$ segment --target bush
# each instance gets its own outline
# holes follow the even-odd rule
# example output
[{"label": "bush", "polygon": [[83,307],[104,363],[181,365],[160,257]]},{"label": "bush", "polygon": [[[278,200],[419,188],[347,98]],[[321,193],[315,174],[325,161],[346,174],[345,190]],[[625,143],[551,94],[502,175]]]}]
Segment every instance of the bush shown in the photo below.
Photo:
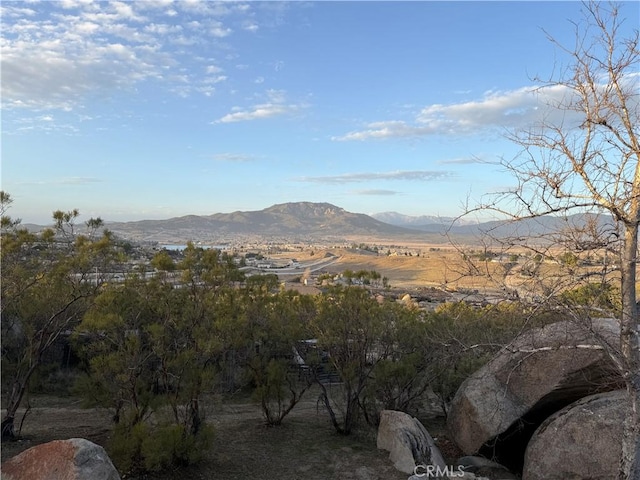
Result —
[{"label": "bush", "polygon": [[119,471],[125,473],[137,473],[143,470],[142,442],[149,436],[149,427],[145,422],[140,422],[132,427],[124,423],[117,424],[114,430],[113,435],[107,447],[108,452],[110,457]]},{"label": "bush", "polygon": [[130,474],[153,471],[160,471],[169,467],[178,466],[186,466],[201,460],[210,447],[213,439],[213,428],[207,425],[203,425],[196,435],[191,435],[182,425],[170,424],[158,426],[153,426],[146,422],[140,422],[132,427],[123,423],[118,424],[108,447],[110,456],[120,471]]},{"label": "bush", "polygon": [[449,403],[464,380],[491,359],[503,346],[509,343],[524,331],[559,319],[556,311],[547,316],[544,311],[531,310],[528,306],[514,302],[508,302],[477,308],[462,302],[445,304],[426,316],[425,320],[428,332],[427,336],[429,340],[425,348],[430,358],[428,363],[432,378],[432,386],[434,393],[438,396],[443,412],[447,413]]}]

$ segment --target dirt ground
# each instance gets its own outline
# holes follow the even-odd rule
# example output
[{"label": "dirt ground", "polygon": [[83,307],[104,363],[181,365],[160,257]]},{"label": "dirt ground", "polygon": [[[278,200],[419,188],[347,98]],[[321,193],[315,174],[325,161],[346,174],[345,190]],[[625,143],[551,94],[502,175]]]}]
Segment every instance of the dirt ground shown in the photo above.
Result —
[{"label": "dirt ground", "polygon": [[[406,480],[409,476],[396,470],[389,461],[387,452],[376,450],[376,430],[368,427],[359,428],[352,436],[339,436],[330,424],[326,413],[317,407],[318,392],[310,391],[279,427],[268,427],[264,424],[259,407],[245,398],[222,402],[214,401],[208,403],[207,421],[214,426],[215,436],[212,448],[207,458],[199,464],[185,469],[161,472],[143,478],[153,480],[192,479],[259,480],[288,479],[323,480]],[[110,413],[103,409],[82,409],[78,399],[41,396],[31,399],[32,408],[25,421],[22,430],[22,440],[2,444],[2,461],[32,446],[56,439],[82,437],[104,446],[108,442],[110,433]],[[442,448],[444,455],[456,456],[457,452],[444,436],[442,419],[433,417],[422,421]]]}]

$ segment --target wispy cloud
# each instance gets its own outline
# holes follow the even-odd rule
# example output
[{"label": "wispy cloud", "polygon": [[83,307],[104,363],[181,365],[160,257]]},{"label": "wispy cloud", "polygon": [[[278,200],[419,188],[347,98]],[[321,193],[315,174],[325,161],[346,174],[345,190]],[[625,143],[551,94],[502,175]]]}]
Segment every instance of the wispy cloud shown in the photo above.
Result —
[{"label": "wispy cloud", "polygon": [[[107,97],[123,90],[135,91],[144,82],[153,81],[180,96],[196,94],[211,96],[214,91],[212,84],[226,80],[219,65],[212,64],[210,59],[193,55],[193,50],[180,47],[185,45],[207,47],[208,51],[217,51],[220,40],[232,35],[234,31],[231,24],[244,25],[252,6],[219,2],[147,0],[138,2],[74,0],[28,4],[20,2],[5,2],[1,7],[2,23],[2,107],[10,109],[53,110],[71,111],[81,108],[88,98]],[[184,15],[186,21],[176,23],[172,16]],[[218,51],[222,54],[228,51],[228,47],[220,47]],[[199,75],[204,68],[207,76]]]},{"label": "wispy cloud", "polygon": [[26,186],[33,185],[46,185],[73,186],[78,186],[97,183],[101,183],[103,180],[98,178],[92,177],[63,177],[65,178],[60,178],[45,180],[38,180],[22,182],[18,182],[17,185],[22,185]]},{"label": "wispy cloud", "polygon": [[379,172],[351,173],[329,176],[310,176],[300,177],[295,180],[303,182],[330,184],[342,184],[372,181],[433,181],[453,178],[455,176],[453,172],[447,171],[395,171],[391,172]]},{"label": "wispy cloud", "polygon": [[479,158],[473,157],[469,157],[467,158],[461,158],[451,159],[439,160],[437,163],[440,165],[462,165],[483,164],[490,163]]},{"label": "wispy cloud", "polygon": [[[509,91],[496,91],[486,92],[479,100],[449,104],[434,104],[424,107],[412,122],[394,120],[367,124],[364,129],[350,132],[344,135],[331,138],[337,141],[345,141],[415,137],[434,135],[471,135],[492,130],[506,130],[534,124],[551,115],[567,114],[552,107],[567,101],[572,93],[563,87],[550,87],[542,88],[524,87]],[[566,116],[564,120],[572,120]]]},{"label": "wispy cloud", "polygon": [[256,160],[255,156],[245,154],[227,153],[218,153],[220,154],[215,154],[210,157],[214,160],[222,162],[228,162],[239,163],[248,162]]},{"label": "wispy cloud", "polygon": [[307,104],[293,103],[287,103],[285,92],[278,90],[269,90],[266,92],[267,102],[257,104],[248,108],[234,107],[231,112],[211,123],[230,123],[257,120],[286,115],[295,113],[307,107]]},{"label": "wispy cloud", "polygon": [[91,177],[69,177],[67,178],[63,178],[51,183],[63,185],[84,185],[88,184],[99,183],[103,181],[97,178]]},{"label": "wispy cloud", "polygon": [[365,130],[351,132],[341,136],[334,136],[331,140],[340,141],[347,141],[377,139],[402,138],[422,136],[437,133],[436,129],[429,126],[411,125],[404,121],[387,121],[381,122],[368,123]]},{"label": "wispy cloud", "polygon": [[352,192],[357,195],[372,196],[391,196],[400,194],[400,192],[395,191],[391,190],[377,189],[367,189],[365,190],[356,190]]}]

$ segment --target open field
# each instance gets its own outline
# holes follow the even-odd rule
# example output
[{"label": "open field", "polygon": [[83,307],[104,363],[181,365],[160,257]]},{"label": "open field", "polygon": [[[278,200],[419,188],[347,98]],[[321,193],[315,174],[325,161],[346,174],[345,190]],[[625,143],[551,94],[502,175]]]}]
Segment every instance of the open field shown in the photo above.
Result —
[{"label": "open field", "polygon": [[[374,270],[389,279],[389,284],[395,288],[432,287],[488,289],[496,288],[496,284],[485,277],[467,275],[468,269],[461,260],[460,253],[452,247],[446,247],[430,245],[404,245],[393,249],[385,248],[378,254],[370,251],[357,249],[312,249],[294,254],[297,260],[304,262],[329,254],[339,256],[338,260],[324,270],[336,274],[349,270],[355,271],[362,270]],[[497,273],[502,267],[498,264],[488,263],[490,270]],[[278,257],[287,257],[293,254],[279,254]],[[393,252],[389,256],[388,251]]]},{"label": "open field", "polygon": [[[527,276],[523,271],[532,265],[531,252],[523,248],[509,251],[509,255],[498,255],[497,259],[485,261],[473,258],[475,270],[462,258],[463,252],[469,255],[480,255],[485,247],[469,245],[458,251],[453,245],[411,242],[389,246],[362,241],[363,245],[376,245],[378,252],[357,248],[332,248],[310,247],[299,252],[277,254],[282,258],[294,256],[300,262],[312,261],[329,254],[340,258],[323,271],[337,275],[347,270],[373,270],[388,278],[389,285],[395,290],[407,290],[434,287],[450,291],[463,290],[477,290],[481,293],[502,295],[507,291],[517,292],[523,298],[531,298],[546,291],[560,292],[565,288],[574,288],[579,277],[589,281],[599,281],[602,277],[602,266],[597,262],[592,265],[579,265],[572,270],[555,262],[545,260],[539,265],[535,276]],[[619,273],[611,263],[608,267],[607,279],[619,278]],[[515,262],[508,258],[513,254],[521,256]],[[564,252],[559,250],[549,252],[556,256]]]},{"label": "open field", "polygon": [[[159,472],[144,478],[160,480],[184,479],[267,480],[291,480],[303,478],[310,480],[406,480],[407,475],[397,471],[390,463],[387,452],[376,450],[376,430],[365,425],[349,437],[336,434],[325,413],[317,408],[317,390],[311,390],[279,427],[265,427],[258,405],[244,398],[222,403],[219,399],[209,399],[208,420],[214,427],[215,437],[210,453],[203,463],[178,471]],[[2,444],[2,461],[31,446],[51,440],[78,437],[86,438],[104,446],[110,437],[110,413],[103,409],[82,409],[77,398],[32,397],[33,408],[24,424],[22,441]],[[443,435],[443,423],[439,416],[422,420],[438,441],[444,452],[455,456],[459,453]]]}]

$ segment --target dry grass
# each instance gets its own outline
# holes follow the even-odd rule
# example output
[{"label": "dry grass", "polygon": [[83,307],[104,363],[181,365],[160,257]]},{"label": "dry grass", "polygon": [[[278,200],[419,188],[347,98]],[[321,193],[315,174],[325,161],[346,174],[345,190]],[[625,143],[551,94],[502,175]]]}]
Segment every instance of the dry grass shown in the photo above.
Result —
[{"label": "dry grass", "polygon": [[[318,390],[311,390],[279,427],[265,427],[259,407],[244,397],[234,401],[209,400],[206,420],[214,426],[215,436],[211,451],[203,462],[182,470],[160,472],[144,477],[157,480],[192,479],[258,480],[287,479],[324,480],[406,480],[408,475],[396,471],[388,459],[388,453],[376,449],[376,430],[367,426],[360,427],[352,436],[339,436],[329,423],[327,415],[317,406]],[[3,461],[31,446],[56,439],[83,437],[105,446],[110,436],[110,413],[100,409],[81,409],[77,400],[71,398],[37,397],[32,400],[34,407],[23,428],[23,441],[3,444],[2,453]],[[431,424],[422,419],[434,436],[438,437],[445,452],[451,451],[451,445],[443,434],[442,419],[434,418]]]},{"label": "dry grass", "polygon": [[[460,288],[490,289],[496,288],[496,284],[486,276],[470,276],[466,265],[462,261],[459,253],[451,248],[440,248],[436,250],[422,249],[420,256],[415,255],[373,255],[367,252],[349,251],[338,252],[341,256],[339,261],[326,269],[337,274],[348,269],[355,271],[360,270],[375,270],[383,276],[387,277],[391,286],[397,288],[428,287],[435,286],[455,289]],[[499,264],[488,263],[489,273],[495,274],[500,268]]]}]

